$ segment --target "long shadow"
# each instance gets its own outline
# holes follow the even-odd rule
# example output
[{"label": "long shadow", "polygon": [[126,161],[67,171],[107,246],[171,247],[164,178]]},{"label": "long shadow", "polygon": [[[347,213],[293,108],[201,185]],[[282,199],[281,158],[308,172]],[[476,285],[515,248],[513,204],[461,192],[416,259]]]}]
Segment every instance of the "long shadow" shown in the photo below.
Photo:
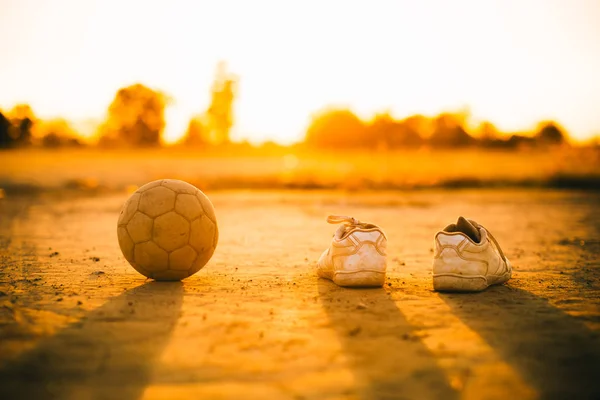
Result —
[{"label": "long shadow", "polygon": [[545,300],[527,291],[507,286],[489,288],[486,292],[474,294],[439,294],[441,298],[452,308],[453,312],[464,323],[479,334],[505,361],[515,368],[528,383],[537,390],[541,398],[558,399],[600,399],[600,340],[578,320],[552,306]]},{"label": "long shadow", "polygon": [[329,281],[319,279],[318,286],[320,300],[340,338],[357,380],[356,393],[351,394],[367,399],[453,399],[458,397],[457,393],[450,387],[443,373],[437,365],[434,357],[421,341],[417,334],[388,294],[382,289],[349,289],[341,288]]},{"label": "long shadow", "polygon": [[166,345],[180,314],[183,296],[183,286],[181,282],[149,282],[121,294],[99,308],[92,311],[79,321],[66,327],[58,333],[44,340],[32,350],[25,353],[0,369],[0,399],[139,399],[151,377],[151,373],[156,360]]}]

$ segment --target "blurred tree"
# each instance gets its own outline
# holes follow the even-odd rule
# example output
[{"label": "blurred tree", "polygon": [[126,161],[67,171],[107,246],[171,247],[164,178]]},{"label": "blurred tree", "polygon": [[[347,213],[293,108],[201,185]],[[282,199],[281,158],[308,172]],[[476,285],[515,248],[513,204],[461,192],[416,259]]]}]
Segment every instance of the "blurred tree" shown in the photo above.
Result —
[{"label": "blurred tree", "polygon": [[500,135],[498,130],[493,123],[487,121],[483,121],[479,126],[476,131],[476,137],[483,140],[495,140],[499,139]]},{"label": "blurred tree", "polygon": [[15,140],[17,146],[27,146],[31,144],[31,130],[34,123],[32,119],[28,118],[24,118],[23,120],[20,120],[17,126],[17,134]]},{"label": "blurred tree", "polygon": [[541,144],[548,145],[558,145],[562,144],[566,142],[566,135],[563,129],[558,126],[555,122],[550,121],[546,121],[539,124],[537,132],[535,136],[536,141]]},{"label": "blurred tree", "polygon": [[375,147],[379,149],[388,149],[394,146],[392,143],[394,137],[399,135],[401,128],[397,122],[387,111],[386,113],[376,114],[372,121],[368,124],[366,135],[371,138],[371,143],[366,144],[370,147]]},{"label": "blurred tree", "polygon": [[348,109],[326,109],[313,115],[305,137],[305,143],[310,146],[317,148],[343,148],[369,146],[369,138],[367,134],[367,130],[361,119]]},{"label": "blurred tree", "polygon": [[187,146],[200,146],[205,145],[209,143],[208,131],[203,121],[201,116],[196,116],[190,120],[187,130],[181,142]]},{"label": "blurred tree", "polygon": [[477,140],[479,145],[486,147],[508,147],[508,141],[502,139],[499,131],[494,124],[488,121],[483,121],[478,127],[475,131],[475,140]]},{"label": "blurred tree", "polygon": [[226,63],[220,62],[217,67],[216,73],[211,90],[211,95],[209,107],[203,114],[193,117],[190,121],[186,132],[180,143],[191,146],[214,145],[226,144],[230,142],[230,131],[234,121],[233,114],[233,105],[236,93],[237,78],[233,75],[227,72]]},{"label": "blurred tree", "polygon": [[10,122],[11,126],[9,126],[8,134],[10,139],[10,147],[17,147],[26,146],[31,144],[31,131],[34,124],[37,119],[30,106],[26,104],[16,104],[13,108],[7,115],[7,117]]},{"label": "blurred tree", "polygon": [[435,147],[458,147],[467,146],[472,144],[476,141],[468,134],[464,128],[465,120],[464,116],[459,114],[443,113],[434,119],[433,133],[430,138],[430,144]]},{"label": "blurred tree", "polygon": [[109,107],[107,119],[100,128],[101,144],[112,145],[143,146],[160,146],[161,136],[165,126],[165,120],[164,116],[167,98],[163,93],[153,90],[141,84],[135,84],[119,90]]},{"label": "blurred tree", "polygon": [[10,147],[12,140],[9,133],[12,125],[8,119],[0,111],[0,148],[6,148]]},{"label": "blurred tree", "polygon": [[412,124],[402,121],[395,120],[389,113],[383,113],[375,116],[369,127],[369,137],[372,144],[379,148],[415,147],[422,144],[423,140],[419,133]]},{"label": "blurred tree", "polygon": [[69,124],[65,119],[54,119],[47,121],[41,121],[36,127],[35,132],[34,130],[35,135],[42,138],[42,147],[52,148],[66,146],[77,146],[81,144],[77,138],[78,134]]},{"label": "blurred tree", "polygon": [[222,62],[218,64],[216,74],[211,91],[211,101],[206,114],[208,118],[209,142],[213,144],[223,144],[230,142],[230,130],[233,124],[233,102],[235,97],[236,85],[236,78],[227,72],[226,64]]},{"label": "blurred tree", "polygon": [[417,133],[421,138],[423,142],[426,138],[430,137],[433,132],[433,123],[431,119],[419,114],[417,114],[408,117],[402,121],[405,126],[410,130]]},{"label": "blurred tree", "polygon": [[535,139],[529,136],[524,135],[520,134],[512,134],[506,142],[506,146],[510,148],[532,148],[535,144]]},{"label": "blurred tree", "polygon": [[7,114],[9,115],[9,119],[17,121],[21,121],[27,119],[29,119],[33,121],[36,120],[35,114],[33,112],[32,108],[27,104],[16,104],[11,111]]},{"label": "blurred tree", "polygon": [[50,133],[45,135],[44,135],[42,139],[42,146],[48,148],[56,148],[62,146],[63,144],[61,137],[57,134],[53,132]]}]

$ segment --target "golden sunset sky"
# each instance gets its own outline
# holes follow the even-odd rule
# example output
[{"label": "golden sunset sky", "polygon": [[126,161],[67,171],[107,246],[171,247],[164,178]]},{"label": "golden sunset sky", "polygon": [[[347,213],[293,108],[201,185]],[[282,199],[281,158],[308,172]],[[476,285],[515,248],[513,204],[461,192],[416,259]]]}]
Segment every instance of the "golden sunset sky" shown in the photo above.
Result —
[{"label": "golden sunset sky", "polygon": [[240,79],[234,136],[256,142],[271,139],[287,144],[301,137],[312,113],[328,105],[348,106],[365,118],[378,111],[390,110],[397,118],[420,112],[428,115],[469,106],[475,121],[490,120],[503,130],[532,129],[539,120],[554,119],[565,126],[575,138],[584,139],[600,132],[600,0],[497,0],[353,1],[113,0],[0,0],[0,108],[7,110],[18,102],[28,102],[41,118],[61,116],[74,121],[102,120],[116,90],[137,81],[165,92],[173,99],[167,113],[167,139],[172,140],[182,134],[191,116],[206,109],[209,99],[209,90],[217,62],[223,59]]}]

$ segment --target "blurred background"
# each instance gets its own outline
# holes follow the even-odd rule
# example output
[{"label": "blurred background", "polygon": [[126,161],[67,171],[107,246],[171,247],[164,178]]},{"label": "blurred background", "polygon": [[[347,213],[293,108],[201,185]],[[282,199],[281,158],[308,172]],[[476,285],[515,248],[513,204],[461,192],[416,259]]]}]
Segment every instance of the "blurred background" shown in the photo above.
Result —
[{"label": "blurred background", "polygon": [[279,2],[275,1],[97,0],[0,0],[0,196],[51,191],[130,191],[150,180],[168,177],[187,180],[202,189],[395,189],[485,187],[537,187],[597,189],[600,183],[600,1],[518,0],[334,1]]}]

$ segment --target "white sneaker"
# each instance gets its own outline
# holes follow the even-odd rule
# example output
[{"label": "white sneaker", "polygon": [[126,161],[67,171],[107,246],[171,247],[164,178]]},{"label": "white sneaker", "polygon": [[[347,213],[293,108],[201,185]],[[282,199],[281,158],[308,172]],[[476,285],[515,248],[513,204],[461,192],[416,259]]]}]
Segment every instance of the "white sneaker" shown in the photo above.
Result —
[{"label": "white sneaker", "polygon": [[386,255],[387,239],[383,231],[376,225],[361,222],[352,217],[340,216],[328,216],[327,221],[332,224],[345,223],[336,230],[330,246],[321,256],[317,264],[319,277],[328,279],[340,286],[367,287],[375,287],[384,285],[386,270]]},{"label": "white sneaker", "polygon": [[492,285],[504,283],[510,279],[512,272],[512,267],[494,237],[482,226],[474,221],[459,217],[457,223],[449,225],[442,231],[435,234],[435,251],[433,265],[433,286],[436,291],[453,291],[474,292],[481,291]]}]

